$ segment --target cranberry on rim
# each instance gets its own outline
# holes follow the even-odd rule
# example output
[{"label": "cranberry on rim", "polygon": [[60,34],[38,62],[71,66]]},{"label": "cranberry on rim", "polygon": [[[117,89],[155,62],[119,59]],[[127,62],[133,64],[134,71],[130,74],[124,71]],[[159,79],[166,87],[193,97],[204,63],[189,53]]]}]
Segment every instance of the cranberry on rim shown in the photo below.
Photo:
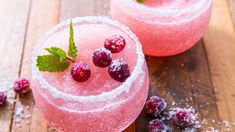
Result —
[{"label": "cranberry on rim", "polygon": [[5,103],[7,99],[7,95],[3,92],[0,92],[0,106],[4,104]]},{"label": "cranberry on rim", "polygon": [[120,36],[122,35],[115,35],[117,34],[114,35],[109,37],[105,40],[104,44],[105,48],[109,49],[112,53],[116,53],[121,52],[124,48],[126,44],[126,42],[124,38],[125,37]]},{"label": "cranberry on rim", "polygon": [[108,72],[111,77],[115,80],[120,82],[124,82],[130,75],[130,71],[129,67],[123,59],[122,58],[120,59],[114,60],[110,66],[108,68]]},{"label": "cranberry on rim", "polygon": [[112,60],[112,53],[108,50],[104,48],[100,48],[100,49],[95,50],[92,57],[93,62],[95,66],[102,67],[102,68],[106,67],[110,65]]},{"label": "cranberry on rim", "polygon": [[71,70],[71,75],[74,80],[78,82],[84,82],[88,80],[90,78],[91,72],[88,65],[82,62],[77,63],[73,64],[73,66]]},{"label": "cranberry on rim", "polygon": [[13,87],[14,87],[14,91],[17,93],[22,94],[24,94],[28,92],[30,87],[30,83],[27,79],[23,78],[20,78],[16,80]]}]

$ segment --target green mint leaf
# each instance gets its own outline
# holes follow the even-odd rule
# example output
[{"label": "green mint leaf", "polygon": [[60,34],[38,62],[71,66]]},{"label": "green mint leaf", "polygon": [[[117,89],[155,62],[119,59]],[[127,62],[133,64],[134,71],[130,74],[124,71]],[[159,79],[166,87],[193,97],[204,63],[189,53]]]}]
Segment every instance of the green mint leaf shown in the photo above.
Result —
[{"label": "green mint leaf", "polygon": [[57,57],[59,57],[60,61],[64,61],[66,58],[66,53],[63,49],[55,47],[51,47],[49,48],[45,48],[45,50],[46,50],[53,55]]},{"label": "green mint leaf", "polygon": [[37,57],[37,62],[36,66],[38,67],[40,71],[56,72],[61,72],[65,70],[69,67],[70,64],[68,60],[66,60],[66,59],[62,61],[61,62],[60,57],[55,56],[52,54],[48,55],[44,55],[40,56]]},{"label": "green mint leaf", "polygon": [[74,40],[74,33],[72,21],[71,19],[70,24],[70,32],[69,43],[68,54],[71,58],[72,57],[73,60],[75,60],[77,55],[77,50]]},{"label": "green mint leaf", "polygon": [[143,3],[145,1],[143,0],[137,0],[137,2]]}]

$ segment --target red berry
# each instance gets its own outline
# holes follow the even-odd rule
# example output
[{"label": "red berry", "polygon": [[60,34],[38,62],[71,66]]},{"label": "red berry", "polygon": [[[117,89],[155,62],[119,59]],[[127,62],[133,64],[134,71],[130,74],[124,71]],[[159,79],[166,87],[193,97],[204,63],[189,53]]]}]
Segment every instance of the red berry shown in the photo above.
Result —
[{"label": "red berry", "polygon": [[14,84],[14,90],[15,92],[20,94],[24,94],[28,92],[30,87],[30,83],[27,79],[23,78],[20,78],[16,80]]},{"label": "red berry", "polygon": [[92,59],[95,66],[102,67],[102,68],[106,67],[110,65],[112,60],[112,53],[108,50],[104,48],[102,48],[95,50],[95,52],[93,54]]},{"label": "red berry", "polygon": [[73,64],[73,66],[71,70],[71,75],[75,81],[80,82],[84,82],[88,80],[91,74],[91,72],[88,65],[82,62],[77,63]]},{"label": "red berry", "polygon": [[192,120],[193,122],[192,115],[187,109],[181,109],[179,110],[174,114],[173,118],[175,122],[175,124],[181,127],[187,127],[191,125],[192,125]]},{"label": "red berry", "polygon": [[167,105],[164,99],[161,98],[157,96],[152,96],[146,103],[146,107],[147,113],[151,114],[155,116],[157,116],[162,112],[164,111]]},{"label": "red berry", "polygon": [[125,37],[120,36],[122,35],[115,35],[117,34],[114,35],[109,37],[105,40],[104,44],[105,48],[109,49],[112,53],[116,53],[121,52],[124,48],[126,44],[126,42],[124,38]]},{"label": "red berry", "polygon": [[0,92],[0,105],[2,105],[6,102],[7,98],[7,96],[4,92]]},{"label": "red berry", "polygon": [[118,60],[114,60],[110,66],[108,68],[108,72],[111,77],[115,80],[120,82],[124,82],[130,75],[130,71],[129,66],[125,63],[123,59],[116,59]]},{"label": "red berry", "polygon": [[155,120],[150,121],[148,127],[149,132],[171,132],[171,130],[167,125],[166,126],[164,122],[158,119],[153,119]]}]

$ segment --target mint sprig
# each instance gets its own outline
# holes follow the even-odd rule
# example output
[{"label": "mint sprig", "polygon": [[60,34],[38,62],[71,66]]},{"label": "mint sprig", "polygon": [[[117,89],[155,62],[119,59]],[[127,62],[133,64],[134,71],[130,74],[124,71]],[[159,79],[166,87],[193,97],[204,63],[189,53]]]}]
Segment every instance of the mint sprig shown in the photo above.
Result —
[{"label": "mint sprig", "polygon": [[65,70],[69,67],[69,63],[70,64],[68,60],[65,60],[61,61],[59,57],[55,56],[52,54],[48,55],[44,55],[40,56],[37,57],[37,62],[36,66],[38,67],[40,71],[57,72],[61,72]]},{"label": "mint sprig", "polygon": [[75,60],[76,60],[77,53],[77,49],[74,41],[74,32],[72,23],[72,19],[70,22],[70,33],[69,42],[68,55],[71,57]]},{"label": "mint sprig", "polygon": [[50,47],[52,48],[45,48],[45,50],[46,50],[54,56],[59,57],[60,61],[64,61],[66,58],[66,53],[63,49],[55,47]]},{"label": "mint sprig", "polygon": [[49,52],[50,54],[45,55],[41,55],[37,56],[37,62],[36,66],[37,66],[39,70],[45,72],[45,71],[50,72],[61,72],[65,70],[69,67],[70,63],[71,62],[75,62],[77,54],[77,49],[74,40],[74,33],[73,29],[72,20],[70,22],[70,33],[69,40],[68,57],[63,49],[56,47],[45,48],[45,50]]},{"label": "mint sprig", "polygon": [[143,0],[137,0],[137,2],[143,3],[145,1]]}]

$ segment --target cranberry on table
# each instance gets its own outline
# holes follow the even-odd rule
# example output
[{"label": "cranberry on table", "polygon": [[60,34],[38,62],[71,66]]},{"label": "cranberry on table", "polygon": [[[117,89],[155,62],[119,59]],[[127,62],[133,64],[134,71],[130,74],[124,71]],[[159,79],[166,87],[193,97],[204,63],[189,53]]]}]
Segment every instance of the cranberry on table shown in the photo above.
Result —
[{"label": "cranberry on table", "polygon": [[157,116],[162,112],[164,111],[167,105],[164,99],[157,96],[152,96],[148,101],[147,99],[146,106],[147,113],[151,114],[155,116]]},{"label": "cranberry on table", "polygon": [[171,129],[162,121],[158,119],[153,119],[155,120],[150,121],[148,125],[148,128],[149,132],[171,132]]},{"label": "cranberry on table", "polygon": [[71,75],[74,80],[78,82],[84,82],[88,80],[90,78],[91,72],[88,65],[82,62],[77,63],[73,64],[73,66],[71,70]]},{"label": "cranberry on table", "polygon": [[13,87],[14,87],[14,91],[19,94],[24,94],[28,92],[30,88],[30,84],[29,80],[28,80],[24,78],[20,78],[16,80]]},{"label": "cranberry on table", "polygon": [[105,48],[109,49],[112,53],[117,53],[121,52],[124,48],[126,44],[126,42],[124,38],[125,37],[120,36],[122,35],[115,35],[117,34],[114,35],[109,37],[105,40],[104,44]]},{"label": "cranberry on table", "polygon": [[192,115],[187,109],[179,109],[174,115],[173,117],[175,124],[181,127],[187,127],[191,125],[192,125],[192,120],[193,122]]},{"label": "cranberry on table", "polygon": [[115,80],[120,82],[124,82],[130,75],[130,70],[128,64],[122,59],[116,59],[118,60],[114,60],[110,66],[108,68],[108,72],[111,77]]},{"label": "cranberry on table", "polygon": [[95,50],[92,57],[93,62],[95,66],[102,67],[102,68],[106,67],[110,65],[112,60],[112,55],[111,51],[108,50],[104,48],[100,48],[100,49]]},{"label": "cranberry on table", "polygon": [[0,92],[0,106],[4,104],[6,102],[7,98],[7,94],[3,92]]}]

